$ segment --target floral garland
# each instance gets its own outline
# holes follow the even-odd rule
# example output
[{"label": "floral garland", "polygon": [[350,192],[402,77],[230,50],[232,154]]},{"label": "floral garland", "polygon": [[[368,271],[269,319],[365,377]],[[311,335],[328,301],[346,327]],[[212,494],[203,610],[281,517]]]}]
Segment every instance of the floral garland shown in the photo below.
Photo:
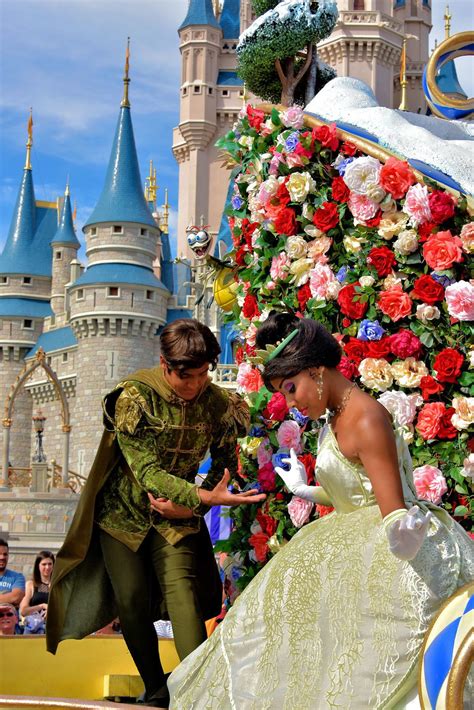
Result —
[{"label": "floral garland", "polygon": [[219,546],[230,554],[233,581],[242,589],[271,555],[309,519],[329,511],[290,495],[273,469],[279,458],[294,446],[305,466],[309,483],[313,483],[317,447],[317,423],[310,423],[296,410],[288,411],[283,395],[267,392],[255,363],[255,332],[272,308],[290,308],[302,316],[318,319],[337,337],[344,351],[339,370],[375,396],[391,413],[410,446],[414,465],[414,480],[419,497],[443,506],[470,532],[473,523],[474,437],[468,437],[474,421],[474,351],[467,348],[474,318],[474,282],[468,278],[468,260],[474,249],[474,228],[464,196],[455,197],[430,180],[419,182],[407,162],[390,156],[384,164],[340,138],[335,124],[306,128],[302,110],[295,106],[268,114],[247,105],[233,129],[218,144],[239,167],[228,213],[234,248],[232,252],[238,283],[238,303],[231,317],[242,334],[237,354],[239,386],[251,405],[254,425],[250,435],[241,442],[240,475],[251,484],[256,480],[269,496],[262,506],[243,506],[230,513],[237,521],[230,539]]}]

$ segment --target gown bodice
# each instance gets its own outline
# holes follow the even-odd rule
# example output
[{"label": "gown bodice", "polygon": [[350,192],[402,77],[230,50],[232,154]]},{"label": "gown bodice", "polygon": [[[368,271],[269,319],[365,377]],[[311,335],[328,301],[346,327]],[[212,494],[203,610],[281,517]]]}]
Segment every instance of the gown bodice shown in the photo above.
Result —
[{"label": "gown bodice", "polygon": [[[323,426],[320,436],[315,474],[318,481],[327,493],[337,513],[349,513],[359,508],[377,505],[371,481],[362,464],[352,462],[344,456],[340,450],[336,437],[329,423]],[[396,439],[399,467],[405,501],[408,503],[416,501],[416,495],[413,483],[411,459],[407,445],[400,433],[395,432]]]}]

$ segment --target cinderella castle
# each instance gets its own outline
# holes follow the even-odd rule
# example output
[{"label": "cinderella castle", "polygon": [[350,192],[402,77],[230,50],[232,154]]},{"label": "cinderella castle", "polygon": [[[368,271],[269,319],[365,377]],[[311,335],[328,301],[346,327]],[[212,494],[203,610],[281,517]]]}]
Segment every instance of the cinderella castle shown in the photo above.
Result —
[{"label": "cinderella castle", "polygon": [[[179,166],[178,228],[175,245],[170,245],[167,204],[158,212],[153,168],[144,191],[135,144],[129,90],[128,54],[125,67],[124,91],[102,192],[84,226],[87,265],[77,259],[80,243],[75,231],[69,189],[54,204],[35,200],[34,167],[31,163],[32,131],[30,122],[25,164],[6,242],[0,257],[0,399],[3,409],[3,436],[0,533],[9,537],[18,564],[28,566],[31,554],[41,547],[58,548],[74,509],[78,491],[89,469],[102,431],[101,399],[122,377],[140,367],[152,367],[159,361],[159,330],[174,318],[194,316],[207,323],[222,342],[222,362],[214,375],[223,386],[233,386],[232,329],[222,323],[220,312],[202,284],[205,267],[197,266],[187,245],[186,230],[190,223],[206,222],[218,254],[231,246],[230,234],[223,213],[229,180],[214,141],[231,128],[247,96],[237,72],[236,48],[239,36],[252,22],[251,0],[224,0],[223,5],[206,0],[190,0],[186,16],[178,29],[182,65],[179,125],[174,129],[172,150]],[[318,46],[318,55],[341,75],[359,78],[371,86],[381,106],[398,107],[401,99],[399,72],[402,50],[406,46],[407,109],[426,112],[421,82],[423,68],[429,56],[428,38],[431,27],[431,8],[427,0],[338,0],[339,20],[332,35]],[[451,62],[438,79],[445,83],[444,90],[464,96]],[[42,466],[42,476],[35,476],[35,467]]]}]

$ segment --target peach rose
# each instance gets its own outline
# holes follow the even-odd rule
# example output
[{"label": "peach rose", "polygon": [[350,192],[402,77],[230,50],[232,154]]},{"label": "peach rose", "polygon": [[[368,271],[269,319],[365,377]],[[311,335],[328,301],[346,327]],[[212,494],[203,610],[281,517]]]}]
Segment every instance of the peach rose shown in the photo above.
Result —
[{"label": "peach rose", "polygon": [[451,421],[454,427],[460,431],[469,429],[474,423],[474,397],[468,397],[460,396],[454,398],[452,402],[452,406],[455,410],[455,412],[452,416]]},{"label": "peach rose", "polygon": [[425,243],[423,247],[423,255],[426,262],[430,267],[436,271],[442,271],[451,268],[454,263],[463,261],[462,242],[460,238],[452,235],[450,231],[444,231],[431,235]]},{"label": "peach rose", "polygon": [[409,387],[411,388],[420,387],[421,379],[429,374],[426,365],[421,361],[417,360],[413,357],[408,357],[403,360],[395,361],[391,366],[392,374],[397,384],[402,387]]},{"label": "peach rose", "polygon": [[408,295],[403,290],[401,286],[397,286],[388,290],[381,292],[377,303],[382,313],[389,316],[390,319],[395,322],[402,319],[411,313],[412,301]]},{"label": "peach rose", "polygon": [[463,226],[460,234],[460,238],[465,252],[470,253],[474,253],[474,222],[470,222]]},{"label": "peach rose", "polygon": [[436,467],[429,465],[424,465],[413,470],[413,478],[418,498],[428,501],[438,505],[442,501],[442,496],[448,491],[446,481],[441,471]]},{"label": "peach rose", "polygon": [[416,428],[424,440],[435,439],[440,427],[442,419],[446,411],[444,404],[440,402],[433,402],[425,405],[419,412]]},{"label": "peach rose", "polygon": [[365,358],[360,363],[358,367],[362,383],[371,389],[382,392],[386,391],[393,384],[393,378],[389,363],[383,358]]}]

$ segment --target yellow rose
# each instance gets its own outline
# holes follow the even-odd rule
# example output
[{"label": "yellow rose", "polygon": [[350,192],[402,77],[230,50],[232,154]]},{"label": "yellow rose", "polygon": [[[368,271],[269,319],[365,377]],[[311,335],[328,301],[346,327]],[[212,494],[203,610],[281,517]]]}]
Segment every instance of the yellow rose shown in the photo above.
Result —
[{"label": "yellow rose", "polygon": [[378,233],[383,239],[389,240],[404,230],[408,222],[408,215],[400,212],[387,212],[381,220],[378,229]]},{"label": "yellow rose", "polygon": [[286,242],[285,249],[290,259],[294,260],[302,258],[306,256],[308,248],[308,244],[304,238],[300,236],[289,236]]},{"label": "yellow rose", "polygon": [[257,452],[263,439],[260,437],[245,437],[247,438],[241,441],[241,446],[244,453],[248,456],[255,458],[257,457]]},{"label": "yellow rose", "polygon": [[287,183],[286,186],[290,195],[292,202],[304,202],[309,192],[313,192],[316,186],[314,180],[308,172],[300,173],[296,172],[291,174]]},{"label": "yellow rose", "polygon": [[390,364],[383,358],[366,358],[358,365],[362,383],[371,389],[382,392],[386,391],[393,384],[393,377],[391,371]]},{"label": "yellow rose", "polygon": [[414,388],[420,386],[421,379],[429,374],[427,367],[422,361],[418,361],[413,357],[409,357],[402,361],[395,361],[391,366],[392,374],[397,384],[402,387],[410,387]]},{"label": "yellow rose", "polygon": [[362,237],[358,238],[350,235],[345,235],[343,239],[343,244],[347,252],[352,253],[357,253],[361,251],[363,245],[366,241],[366,239]]},{"label": "yellow rose", "polygon": [[292,263],[290,267],[290,272],[293,276],[291,280],[294,282],[296,287],[302,286],[308,281],[310,269],[312,268],[313,264],[313,260],[306,258],[300,258]]}]

